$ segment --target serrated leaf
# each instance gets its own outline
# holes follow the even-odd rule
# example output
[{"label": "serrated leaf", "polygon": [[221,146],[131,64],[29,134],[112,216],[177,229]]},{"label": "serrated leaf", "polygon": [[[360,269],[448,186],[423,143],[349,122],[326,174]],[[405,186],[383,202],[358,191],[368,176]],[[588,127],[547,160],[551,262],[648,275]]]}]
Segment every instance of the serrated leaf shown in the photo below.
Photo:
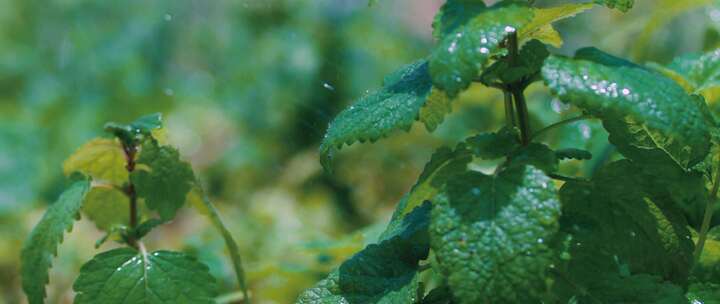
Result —
[{"label": "serrated leaf", "polygon": [[466,139],[467,146],[471,149],[474,155],[480,158],[489,160],[501,158],[508,155],[520,146],[518,138],[519,136],[516,130],[507,128],[503,128],[498,131],[493,133],[484,133],[476,135]]},{"label": "serrated leaf", "polygon": [[68,189],[63,192],[56,202],[50,206],[40,221],[31,232],[23,247],[20,259],[22,280],[22,286],[30,304],[43,303],[46,294],[44,286],[49,282],[48,270],[51,266],[53,257],[57,254],[57,246],[62,242],[64,233],[72,228],[72,224],[78,216],[84,199],[90,188],[89,180],[74,182]]},{"label": "serrated leaf", "polygon": [[315,287],[308,289],[302,293],[295,303],[299,304],[376,303],[381,304],[411,304],[419,301],[418,296],[419,281],[418,276],[418,262],[426,258],[429,250],[427,228],[429,224],[431,207],[430,203],[425,203],[400,220],[397,225],[390,225],[376,244],[371,244],[348,260],[343,263],[325,279],[321,280]]},{"label": "serrated leaf", "polygon": [[498,55],[501,49],[500,44],[509,34],[517,31],[529,23],[533,16],[533,10],[529,7],[513,5],[504,5],[490,8],[468,19],[461,25],[443,37],[431,55],[429,61],[429,67],[433,85],[446,92],[450,97],[454,97],[467,88],[486,66],[491,56]]},{"label": "serrated leaf", "polygon": [[594,51],[592,56],[581,52],[581,59],[574,59],[552,56],[546,60],[542,71],[544,79],[552,92],[565,102],[573,104],[600,118],[607,119],[627,116],[646,127],[651,133],[664,135],[664,145],[672,144],[682,148],[689,156],[685,167],[691,166],[704,159],[710,149],[710,127],[701,104],[696,98],[685,93],[683,89],[673,81],[659,74],[606,54],[600,56]]},{"label": "serrated leaf", "polygon": [[[567,183],[562,187],[560,194],[563,204],[562,230],[573,236],[573,244],[570,249],[571,259],[568,266],[570,279],[578,285],[588,287],[599,284],[591,274],[608,273],[619,275],[646,273],[680,284],[684,284],[692,264],[693,246],[684,216],[669,197],[653,193],[655,187],[649,186],[637,165],[628,160],[622,160],[610,164],[599,171],[591,184]],[[602,289],[593,292],[604,293]]]},{"label": "serrated leaf", "polygon": [[438,197],[435,202],[430,229],[431,246],[436,255],[441,273],[445,276],[458,303],[528,303],[538,299],[545,288],[545,273],[553,260],[553,253],[546,243],[554,236],[558,226],[557,220],[560,215],[560,204],[552,182],[542,171],[531,166],[512,166],[492,176],[470,171],[449,181],[447,187],[447,195]]},{"label": "serrated leaf", "polygon": [[70,176],[73,172],[79,172],[91,177],[95,180],[107,182],[116,185],[121,185],[128,181],[128,173],[125,167],[126,161],[122,146],[118,141],[114,139],[96,138],[86,143],[73,153],[63,164],[63,170],[66,176]]},{"label": "serrated leaf", "polygon": [[178,209],[184,205],[186,197],[194,182],[194,175],[191,166],[187,163],[180,160],[178,151],[174,148],[169,146],[158,146],[157,142],[149,141],[142,146],[142,150],[136,164],[147,166],[148,170],[144,170],[139,167],[131,174],[130,178],[139,197],[144,198],[147,207],[158,212],[161,218],[166,221],[173,219]]},{"label": "serrated leaf", "polygon": [[444,147],[440,148],[432,155],[431,159],[425,166],[418,180],[409,193],[403,199],[396,210],[396,214],[393,215],[393,219],[399,218],[412,210],[427,200],[432,200],[441,190],[445,182],[457,174],[464,172],[468,164],[472,159],[472,153],[465,144],[460,144],[454,149]]},{"label": "serrated leaf", "polygon": [[[421,109],[425,106],[431,94],[432,85],[428,71],[428,65],[426,60],[421,60],[406,66],[385,78],[383,88],[363,97],[350,107],[341,112],[330,124],[320,147],[321,161],[325,168],[329,168],[332,155],[335,149],[339,149],[345,144],[350,145],[357,141],[374,141],[397,130],[409,130],[415,120],[420,118]],[[442,112],[437,112],[432,109],[426,109],[432,112],[432,120],[427,112],[424,117],[427,128],[432,130],[441,119],[437,117]],[[446,104],[450,101],[437,99],[432,102]],[[436,96],[432,98],[445,98],[447,97]]]},{"label": "serrated leaf", "polygon": [[555,152],[546,145],[537,143],[530,143],[529,145],[521,147],[508,156],[512,161],[512,165],[530,165],[541,170],[547,174],[557,172],[559,168],[559,162]]},{"label": "serrated leaf", "polygon": [[451,100],[441,91],[433,89],[427,98],[426,102],[419,112],[419,120],[425,125],[427,130],[431,132],[435,130],[443,121],[445,116],[451,112],[452,112]]},{"label": "serrated leaf", "polygon": [[553,23],[576,15],[592,8],[594,4],[588,3],[583,3],[579,4],[566,4],[548,8],[535,9],[533,20],[519,31],[518,36],[521,41],[535,39],[551,45],[558,48],[562,46],[562,40],[559,35],[552,26]]},{"label": "serrated leaf", "polygon": [[699,94],[711,103],[715,103],[720,97],[719,93],[720,87],[720,49],[703,54],[687,55],[674,59],[672,63],[665,69],[661,69],[662,72],[675,80],[686,88],[690,93]]},{"label": "serrated leaf", "polygon": [[629,11],[634,5],[635,0],[595,0],[596,3],[607,6],[607,7],[616,9],[625,12]]},{"label": "serrated leaf", "polygon": [[469,20],[485,10],[487,8],[484,2],[475,0],[448,0],[443,5],[435,16],[432,24],[433,32],[433,36],[436,40],[440,40],[445,36],[455,31],[459,27],[465,24]]},{"label": "serrated leaf", "polygon": [[88,193],[82,208],[83,213],[96,224],[97,227],[103,230],[108,231],[115,227],[126,226],[129,224],[129,199],[125,194],[116,189],[95,187]]},{"label": "serrated leaf", "polygon": [[572,159],[579,160],[588,160],[592,159],[592,155],[590,151],[580,149],[570,148],[560,149],[555,151],[556,156],[558,160]]},{"label": "serrated leaf", "polygon": [[73,288],[77,294],[74,303],[79,304],[99,303],[108,304],[139,303],[215,303],[214,297],[217,296],[218,290],[215,280],[208,272],[208,267],[199,262],[195,258],[183,253],[167,251],[156,251],[152,253],[143,252],[130,248],[119,248],[99,254],[82,266],[79,277],[74,284]]}]

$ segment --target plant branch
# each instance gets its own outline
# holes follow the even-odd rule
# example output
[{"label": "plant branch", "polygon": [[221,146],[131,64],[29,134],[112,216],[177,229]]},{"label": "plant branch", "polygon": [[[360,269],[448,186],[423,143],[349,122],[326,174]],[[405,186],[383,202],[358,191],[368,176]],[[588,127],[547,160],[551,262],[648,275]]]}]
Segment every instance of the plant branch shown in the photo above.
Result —
[{"label": "plant branch", "polygon": [[515,114],[513,103],[513,98],[511,93],[507,91],[504,91],[504,102],[506,121],[508,127],[512,128],[516,127]]},{"label": "plant branch", "polygon": [[[525,87],[523,83],[519,82],[508,85],[508,90],[515,102],[514,106],[518,117],[518,124],[521,135],[521,143],[525,146],[530,143],[530,134],[529,117],[526,100],[523,92]],[[519,56],[517,31],[512,31],[508,36],[507,40],[508,58],[510,66],[517,66]]]},{"label": "plant branch", "polygon": [[695,261],[698,261],[703,250],[704,245],[706,241],[707,235],[710,225],[719,188],[720,188],[720,163],[718,166],[717,171],[714,180],[713,186],[710,192],[710,196],[707,203],[699,235],[694,254]]},{"label": "plant branch", "polygon": [[[137,194],[134,186],[131,180],[128,177],[128,180],[125,192],[129,199],[129,227],[131,231],[137,227],[138,223],[138,217]],[[134,170],[136,165],[135,158],[137,151],[137,145],[130,143],[123,143],[123,149],[126,159],[126,169],[130,175]],[[130,246],[137,247],[137,241],[133,233],[130,233],[128,237],[128,242]]]},{"label": "plant branch", "polygon": [[530,140],[533,140],[537,138],[541,135],[551,130],[564,125],[567,124],[582,120],[591,118],[590,114],[589,116],[584,114],[576,117],[560,121],[552,124],[540,130],[533,134],[533,135]]}]

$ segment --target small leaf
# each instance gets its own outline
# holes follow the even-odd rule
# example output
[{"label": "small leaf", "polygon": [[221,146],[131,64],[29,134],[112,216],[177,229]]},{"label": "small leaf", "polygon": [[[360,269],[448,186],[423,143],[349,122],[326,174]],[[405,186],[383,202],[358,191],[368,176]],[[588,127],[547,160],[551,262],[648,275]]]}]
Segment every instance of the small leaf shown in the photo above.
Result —
[{"label": "small leaf", "polygon": [[553,23],[576,15],[592,8],[594,4],[588,3],[582,3],[580,4],[566,4],[548,8],[534,9],[534,16],[531,22],[519,31],[518,36],[521,41],[536,39],[544,43],[546,43],[558,48],[562,46],[562,40],[552,26]]},{"label": "small leaf", "polygon": [[529,145],[521,147],[513,152],[509,157],[512,161],[513,166],[522,164],[527,165],[531,165],[541,170],[547,174],[550,174],[558,171],[559,167],[559,162],[555,152],[546,145],[537,143],[530,143]]},{"label": "small leaf", "polygon": [[592,155],[590,151],[580,149],[570,148],[560,149],[555,151],[558,160],[572,159],[581,160],[588,160],[592,159]]},{"label": "small leaf", "polygon": [[107,182],[116,185],[121,185],[128,181],[128,173],[125,167],[126,161],[122,146],[118,141],[114,139],[96,138],[86,143],[73,153],[63,164],[63,170],[66,176],[70,176],[73,172],[79,172],[92,177],[94,180]]},{"label": "small leaf", "polygon": [[98,254],[81,268],[80,275],[72,287],[77,293],[74,304],[97,303],[110,304],[139,303],[215,303],[214,298],[217,294],[218,288],[214,278],[208,273],[208,267],[198,261],[194,258],[183,253],[167,251],[158,251],[151,253],[137,251],[131,248],[120,248]]},{"label": "small leaf", "polygon": [[424,106],[420,109],[419,116],[419,120],[425,125],[427,130],[431,132],[435,130],[443,121],[445,116],[446,115],[452,112],[451,100],[441,91],[433,89],[428,97]]},{"label": "small leaf", "polygon": [[161,220],[159,219],[153,218],[143,222],[134,229],[134,231],[129,232],[133,234],[134,238],[138,240],[141,239],[154,229],[159,226],[165,223]]},{"label": "small leaf", "polygon": [[498,86],[494,84],[506,84],[518,82],[523,82],[524,87],[534,81],[539,80],[540,71],[544,61],[549,55],[546,46],[537,40],[531,40],[522,47],[519,54],[518,59],[515,65],[511,65],[508,60],[503,60],[497,61],[487,68],[480,77],[480,81],[487,86]]},{"label": "small leaf", "polygon": [[607,6],[607,7],[616,9],[625,12],[629,11],[633,6],[635,1],[633,0],[595,0],[596,3]]},{"label": "small leaf", "polygon": [[112,122],[105,124],[105,130],[113,134],[127,144],[131,144],[133,141],[137,141],[147,137],[152,137],[152,131],[162,127],[162,117],[160,113],[155,113],[141,117],[129,124],[123,124]]},{"label": "small leaf", "polygon": [[44,286],[49,282],[48,270],[51,266],[53,257],[57,254],[57,246],[62,242],[64,232],[70,230],[74,221],[78,216],[84,199],[90,188],[89,180],[75,182],[65,190],[56,202],[50,206],[40,221],[31,232],[22,249],[21,263],[22,286],[30,304],[36,304],[43,303],[46,295]]},{"label": "small leaf", "polygon": [[[374,141],[397,130],[409,130],[415,120],[421,117],[421,110],[431,96],[432,85],[428,71],[427,61],[421,60],[404,67],[385,78],[383,88],[363,97],[350,107],[340,113],[329,126],[320,148],[322,164],[326,169],[330,168],[330,160],[335,149],[339,149],[345,144],[350,145],[357,141]],[[423,119],[429,129],[434,129],[441,120],[438,116],[443,113],[431,109],[427,109]],[[449,101],[440,99],[447,97],[439,96],[434,96],[432,103],[435,108],[438,104],[447,105]]]},{"label": "small leaf", "polygon": [[675,59],[666,69],[660,70],[688,89],[692,93],[702,95],[706,100],[712,104],[720,99],[720,49],[703,54],[683,56]]},{"label": "small leaf", "polygon": [[95,187],[88,193],[82,208],[83,213],[96,224],[99,229],[110,231],[112,228],[129,225],[129,199],[125,194],[116,189]]},{"label": "small leaf", "polygon": [[546,60],[542,71],[544,79],[552,92],[565,102],[571,103],[602,119],[609,119],[627,116],[648,128],[650,132],[663,135],[666,144],[672,144],[682,148],[689,156],[686,167],[694,165],[705,158],[710,148],[710,127],[703,106],[696,97],[686,94],[682,88],[673,81],[659,74],[607,54],[599,55],[595,52],[591,57],[586,50],[579,53],[581,59],[570,59],[556,56],[552,56]]},{"label": "small leaf", "polygon": [[532,9],[524,6],[510,5],[503,5],[487,9],[464,22],[462,26],[457,26],[453,31],[444,36],[430,56],[429,67],[433,85],[446,92],[448,96],[455,97],[462,91],[468,88],[471,83],[485,68],[491,56],[499,55],[501,50],[500,44],[508,35],[517,31],[529,23],[534,15]]},{"label": "small leaf", "polygon": [[308,289],[302,293],[296,303],[303,304],[369,303],[388,304],[411,304],[419,302],[418,295],[419,282],[418,273],[418,262],[426,258],[429,250],[427,228],[429,224],[431,206],[428,202],[408,214],[396,225],[390,225],[376,244],[371,244],[348,260],[344,262],[325,279],[321,280],[315,287]]},{"label": "small leaf", "polygon": [[168,221],[174,218],[177,210],[184,205],[187,193],[189,192],[194,181],[194,175],[191,166],[187,163],[180,160],[178,151],[174,148],[169,146],[158,146],[156,142],[150,141],[144,144],[137,162],[139,164],[147,166],[149,170],[144,170],[139,167],[131,174],[130,178],[139,197],[144,198],[146,204],[149,209],[157,211],[160,215],[161,219]]},{"label": "small leaf", "polygon": [[472,151],[474,155],[480,158],[490,160],[505,157],[520,146],[518,139],[518,133],[513,129],[503,128],[498,131],[493,133],[484,133],[471,137],[466,140],[467,145]]},{"label": "small leaf", "polygon": [[554,236],[558,228],[557,221],[560,215],[560,203],[552,182],[542,171],[531,166],[512,165],[493,176],[470,171],[449,181],[447,187],[447,195],[438,197],[433,210],[430,231],[431,244],[439,263],[439,269],[446,279],[458,303],[531,303],[537,301],[545,289],[545,272],[553,261],[553,253],[547,245]]},{"label": "small leaf", "polygon": [[433,36],[436,40],[440,40],[445,36],[455,31],[459,27],[465,24],[469,20],[473,18],[480,13],[486,10],[486,6],[482,1],[470,0],[448,0],[442,6],[434,18],[432,26],[433,30]]}]

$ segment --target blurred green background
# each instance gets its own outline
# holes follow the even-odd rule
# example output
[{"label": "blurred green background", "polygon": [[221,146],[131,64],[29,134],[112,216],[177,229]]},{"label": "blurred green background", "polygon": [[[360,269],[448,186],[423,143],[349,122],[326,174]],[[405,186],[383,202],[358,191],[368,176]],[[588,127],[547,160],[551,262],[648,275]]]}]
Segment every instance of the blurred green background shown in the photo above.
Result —
[{"label": "blurred green background", "polygon": [[[336,113],[369,90],[377,89],[384,75],[429,53],[432,46],[431,22],[441,0],[384,0],[369,8],[366,0],[157,0],[101,1],[79,0],[0,0],[0,303],[26,303],[19,286],[18,259],[21,244],[48,204],[53,202],[66,184],[61,162],[83,143],[102,134],[105,121],[128,122],[146,113],[163,112],[169,139],[194,166],[240,245],[255,303],[292,303],[299,292],[324,277],[325,273],[365,244],[386,221],[396,202],[410,187],[435,148],[454,143],[475,132],[495,129],[503,120],[499,93],[475,87],[453,104],[454,111],[432,135],[420,126],[375,144],[356,145],[340,151],[334,175],[322,172],[316,150],[328,123]],[[720,37],[720,6],[709,0],[667,1],[636,0],[636,8],[626,15],[600,7],[556,25],[566,44],[556,52],[569,54],[579,47],[591,45],[640,62],[668,63],[677,55],[717,48]],[[205,220],[187,208],[173,223],[150,234],[147,243],[151,249],[179,249],[196,254],[222,282],[222,303],[240,303],[222,241]],[[66,239],[51,270],[48,303],[72,303],[72,285],[81,264],[95,254],[94,242],[103,235],[90,223],[82,219]],[[617,157],[597,122],[573,123],[543,138],[554,146],[588,148],[596,157],[587,165],[568,162],[563,169],[570,174],[588,174],[605,161]],[[552,99],[538,84],[528,91],[534,129],[578,112]],[[536,1],[542,6],[570,1]],[[100,251],[115,246],[107,243]]]}]

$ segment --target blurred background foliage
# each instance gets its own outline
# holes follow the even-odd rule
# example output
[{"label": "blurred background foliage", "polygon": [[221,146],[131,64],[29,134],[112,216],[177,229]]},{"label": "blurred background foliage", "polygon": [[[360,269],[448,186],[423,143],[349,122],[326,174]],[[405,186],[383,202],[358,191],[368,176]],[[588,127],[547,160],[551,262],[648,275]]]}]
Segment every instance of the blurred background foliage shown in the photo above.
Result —
[{"label": "blurred background foliage", "polygon": [[[420,126],[376,144],[351,146],[340,151],[333,176],[322,172],[316,149],[328,123],[337,112],[370,89],[378,88],[383,75],[428,53],[433,43],[430,24],[441,0],[384,0],[369,8],[366,0],[153,0],[149,1],[31,0],[0,0],[0,303],[25,303],[19,287],[18,256],[22,241],[47,207],[65,186],[61,162],[85,141],[101,135],[105,121],[127,122],[145,113],[163,112],[169,141],[193,164],[239,243],[256,303],[291,303],[299,293],[376,235],[403,194],[409,189],[435,148],[453,144],[474,133],[494,129],[502,123],[501,95],[486,88],[474,87],[453,104],[454,111],[432,135]],[[589,44],[636,61],[666,64],[675,56],[717,48],[720,41],[720,6],[709,0],[637,0],[635,9],[625,15],[599,7],[556,25],[566,43],[557,52],[568,54]],[[203,218],[186,212],[171,224],[149,235],[151,248],[181,248],[200,257],[223,284],[223,303],[240,303],[222,241]],[[94,241],[102,236],[91,223],[82,220],[60,248],[60,258],[53,264],[48,303],[72,303],[71,286],[81,264],[95,254]],[[588,176],[605,161],[618,157],[598,122],[580,121],[543,135],[543,139],[558,148],[588,148],[595,157],[584,165],[572,161],[563,163],[564,173]],[[579,112],[551,98],[539,84],[528,90],[534,129],[575,115]],[[542,6],[569,1],[535,1]],[[493,165],[476,163],[479,170]]]}]

